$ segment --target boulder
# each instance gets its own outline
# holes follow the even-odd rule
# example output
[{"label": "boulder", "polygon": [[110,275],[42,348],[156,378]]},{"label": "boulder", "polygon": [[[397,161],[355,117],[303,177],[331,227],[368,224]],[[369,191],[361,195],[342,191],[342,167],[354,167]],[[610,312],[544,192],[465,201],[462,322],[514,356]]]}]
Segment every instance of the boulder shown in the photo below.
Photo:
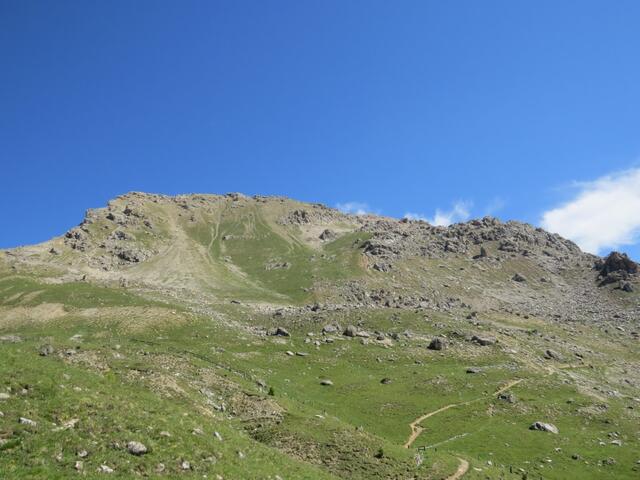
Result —
[{"label": "boulder", "polygon": [[346,327],[343,333],[344,336],[350,337],[354,337],[356,336],[358,331],[357,330],[355,326],[351,325],[350,325]]},{"label": "boulder", "polygon": [[536,421],[528,428],[531,430],[535,430],[553,433],[554,434],[558,434],[559,432],[558,428],[555,425],[548,423]]},{"label": "boulder", "polygon": [[545,358],[550,359],[561,361],[563,360],[563,356],[559,353],[551,349],[547,349],[545,353]]},{"label": "boulder", "polygon": [[272,334],[272,335],[277,336],[289,337],[291,335],[290,334],[287,330],[282,327],[277,327],[273,333]]},{"label": "boulder", "polygon": [[442,350],[446,347],[446,343],[445,340],[439,337],[436,337],[432,339],[427,348],[431,350],[441,351]]},{"label": "boulder", "polygon": [[497,342],[496,338],[492,337],[486,337],[475,335],[472,338],[472,342],[474,342],[482,346],[486,346],[493,345]]},{"label": "boulder", "polygon": [[599,270],[601,275],[605,276],[613,272],[619,271],[623,271],[630,274],[638,273],[638,264],[631,260],[626,254],[614,251],[613,250],[605,259],[600,261],[596,266]]},{"label": "boulder", "polygon": [[499,393],[498,398],[499,400],[504,401],[508,403],[512,403],[512,404],[516,402],[516,397],[513,393],[509,392],[504,392],[500,394]]},{"label": "boulder", "polygon": [[320,235],[319,238],[324,241],[331,240],[336,238],[336,233],[329,229],[325,229]]},{"label": "boulder", "polygon": [[522,275],[516,272],[512,278],[513,281],[523,283],[521,282],[526,282],[526,278]]},{"label": "boulder", "polygon": [[620,281],[620,282],[619,286],[620,290],[631,293],[632,292],[634,291],[632,284],[628,281]]},{"label": "boulder", "polygon": [[325,325],[322,329],[322,333],[325,334],[331,334],[336,333],[339,331],[339,327],[337,325],[329,324],[327,325]]},{"label": "boulder", "polygon": [[50,355],[54,353],[54,349],[52,345],[48,344],[45,344],[40,347],[38,351],[40,356],[46,356]]},{"label": "boulder", "polygon": [[131,441],[127,443],[127,450],[130,454],[138,456],[146,454],[148,450],[146,446],[140,442],[136,441]]},{"label": "boulder", "polygon": [[23,425],[26,425],[32,427],[36,427],[37,425],[38,424],[34,421],[30,419],[24,417],[20,417],[19,419],[19,423]]}]

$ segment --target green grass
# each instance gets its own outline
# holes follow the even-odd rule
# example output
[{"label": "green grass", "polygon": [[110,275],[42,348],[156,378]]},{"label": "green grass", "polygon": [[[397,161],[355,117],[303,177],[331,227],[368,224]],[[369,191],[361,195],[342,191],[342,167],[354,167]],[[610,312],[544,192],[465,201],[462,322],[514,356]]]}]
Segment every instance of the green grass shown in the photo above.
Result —
[{"label": "green grass", "polygon": [[[95,470],[103,463],[115,469],[115,477],[152,476],[159,463],[165,464],[165,476],[244,478],[412,478],[444,478],[457,469],[457,456],[467,459],[472,467],[464,478],[536,478],[624,479],[637,477],[638,415],[633,407],[634,387],[619,387],[624,396],[599,400],[587,394],[593,380],[606,378],[611,371],[604,361],[590,368],[552,372],[532,367],[531,360],[545,350],[544,336],[570,340],[594,349],[604,348],[590,327],[571,330],[542,324],[534,318],[492,316],[478,327],[444,312],[383,309],[310,313],[275,317],[258,314],[240,305],[217,306],[224,320],[192,316],[180,325],[161,323],[133,332],[125,327],[137,318],[110,318],[94,322],[68,316],[61,320],[0,330],[24,338],[22,343],[0,342],[0,392],[10,392],[11,398],[0,402],[0,438],[7,440],[0,448],[0,471],[8,478],[67,478],[73,474],[79,448],[90,452],[83,462],[87,478],[104,477]],[[7,307],[54,303],[80,308],[106,306],[142,306],[153,304],[124,290],[93,286],[87,283],[46,284],[24,277],[0,279],[0,305]],[[304,339],[321,339],[320,328],[330,322],[357,324],[368,331],[413,332],[410,337],[401,336],[390,349],[338,335],[335,342],[315,346]],[[411,420],[449,404],[458,405],[425,420],[414,447],[427,446],[423,465],[415,466],[415,448],[404,449]],[[284,326],[293,334],[287,338],[258,336],[243,328],[231,327],[225,319],[249,326]],[[324,254],[341,256],[347,263],[355,238],[345,237],[323,247]],[[496,346],[480,347],[464,340],[470,333],[492,331],[500,340]],[[511,390],[518,398],[514,404],[495,399],[495,390],[514,378],[524,380]],[[637,362],[632,344],[620,343],[602,351]],[[425,349],[429,339],[436,335],[447,335],[450,346],[440,353]],[[536,420],[554,423],[560,430],[559,436],[527,429]],[[130,440],[142,441],[151,452],[138,458],[122,447]],[[255,416],[264,405],[278,407],[282,416]],[[47,357],[38,356],[38,346],[51,343],[57,352]],[[70,419],[79,419],[74,428],[58,432],[54,429]],[[254,267],[253,276],[269,286],[268,274]],[[38,421],[36,429],[18,424],[19,416]],[[263,261],[256,256],[246,263],[246,272]],[[621,447],[609,444],[615,431],[623,443]],[[529,353],[517,356],[506,351],[514,346]],[[190,462],[194,470],[181,471],[182,458]],[[468,366],[481,367],[481,374],[466,374]],[[309,353],[306,357],[285,355],[286,350]],[[322,378],[332,379],[333,386],[321,386]],[[602,465],[603,459],[615,458],[613,465]],[[317,269],[329,278],[336,272]],[[215,430],[223,436],[223,443],[213,436]],[[390,378],[392,383],[382,386],[381,378]],[[531,334],[535,326],[545,335]],[[160,436],[160,431],[170,431],[171,437]],[[222,413],[213,404],[227,406]],[[279,293],[293,293],[283,286]]]},{"label": "green grass", "polygon": [[61,303],[65,305],[80,308],[119,306],[136,306],[151,303],[122,289],[102,287],[84,282],[73,282],[56,284],[42,283],[29,278],[19,277],[11,277],[0,279],[0,304],[7,306],[33,306],[44,303]]}]

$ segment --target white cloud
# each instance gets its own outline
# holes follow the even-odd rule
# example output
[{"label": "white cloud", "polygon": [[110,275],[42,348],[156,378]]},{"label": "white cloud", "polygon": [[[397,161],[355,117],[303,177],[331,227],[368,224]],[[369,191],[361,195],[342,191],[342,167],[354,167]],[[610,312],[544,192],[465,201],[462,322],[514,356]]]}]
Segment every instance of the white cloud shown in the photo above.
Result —
[{"label": "white cloud", "polygon": [[498,196],[495,196],[486,207],[484,215],[488,216],[492,216],[496,214],[496,213],[504,208],[506,204],[505,200]]},{"label": "white cloud", "polygon": [[593,253],[600,253],[605,249],[613,249],[636,243],[640,238],[640,167],[605,176],[590,182],[577,183],[578,193],[571,201],[543,213],[541,223],[542,227],[574,241],[585,251]]},{"label": "white cloud", "polygon": [[368,204],[359,202],[347,202],[343,203],[337,203],[336,208],[344,213],[350,214],[361,215],[365,215],[371,212]]},{"label": "white cloud", "polygon": [[466,221],[470,216],[470,209],[473,203],[466,201],[458,201],[453,205],[452,209],[445,211],[437,209],[433,218],[429,218],[423,214],[407,212],[403,217],[413,220],[422,220],[428,222],[433,225],[440,226],[447,226],[457,222]]}]

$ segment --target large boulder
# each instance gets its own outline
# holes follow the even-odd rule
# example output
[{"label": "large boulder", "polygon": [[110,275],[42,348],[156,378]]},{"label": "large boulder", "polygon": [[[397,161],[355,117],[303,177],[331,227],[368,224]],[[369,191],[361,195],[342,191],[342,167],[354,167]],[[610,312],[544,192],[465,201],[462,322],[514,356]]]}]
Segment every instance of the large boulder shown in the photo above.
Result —
[{"label": "large boulder", "polygon": [[536,421],[528,428],[531,430],[535,430],[553,433],[554,434],[558,434],[559,432],[558,428],[555,425],[548,423]]},{"label": "large boulder", "polygon": [[346,327],[343,333],[344,336],[350,337],[354,337],[357,335],[358,331],[355,326],[351,325],[350,325]]},{"label": "large boulder", "polygon": [[603,277],[613,272],[622,271],[632,274],[638,273],[638,264],[631,260],[626,254],[614,251],[613,251],[603,260],[596,264],[596,269],[597,267]]}]

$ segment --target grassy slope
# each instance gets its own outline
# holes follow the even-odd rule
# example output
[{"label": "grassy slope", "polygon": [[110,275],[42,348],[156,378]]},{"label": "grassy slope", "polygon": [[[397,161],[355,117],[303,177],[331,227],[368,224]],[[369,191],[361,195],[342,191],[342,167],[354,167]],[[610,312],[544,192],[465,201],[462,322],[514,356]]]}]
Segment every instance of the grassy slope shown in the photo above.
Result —
[{"label": "grassy slope", "polygon": [[[29,307],[45,303],[63,303],[68,315],[41,325],[0,323],[0,335],[19,334],[26,341],[19,343],[0,342],[0,391],[10,391],[11,399],[0,402],[0,437],[9,441],[0,447],[0,472],[15,478],[67,478],[72,472],[78,448],[91,452],[83,466],[89,478],[102,463],[115,468],[117,475],[152,474],[158,463],[164,463],[166,475],[196,476],[221,474],[230,478],[441,478],[457,469],[457,455],[468,460],[472,467],[464,478],[535,478],[637,478],[638,435],[637,390],[621,381],[625,374],[616,364],[623,359],[636,366],[640,360],[636,344],[622,336],[607,337],[594,327],[565,328],[536,319],[494,314],[483,316],[479,325],[442,313],[383,309],[346,313],[341,311],[273,318],[228,303],[229,298],[283,304],[302,304],[317,301],[314,285],[359,277],[382,288],[397,275],[363,274],[356,247],[364,236],[350,233],[317,247],[305,244],[296,228],[279,226],[262,209],[253,206],[209,212],[197,223],[175,218],[157,229],[168,236],[179,226],[191,242],[174,247],[175,260],[197,253],[202,260],[191,265],[193,276],[221,302],[213,307],[219,314],[216,320],[192,314],[181,324],[143,322],[150,327],[133,332],[123,326],[137,319],[115,317],[89,323],[79,312],[88,308],[163,306],[119,289],[99,287],[87,283],[45,284],[23,276],[0,279],[0,308]],[[499,290],[516,270],[532,280],[519,288],[533,295],[546,294],[552,288],[535,280],[545,273],[521,260],[508,261],[501,270],[472,270],[463,283],[455,273],[470,268],[468,261],[430,261],[408,262],[406,282],[416,288],[438,288],[446,296],[476,297],[485,287]],[[333,321],[401,335],[392,348],[341,338],[318,347],[304,341],[319,339],[321,326]],[[591,352],[586,362],[594,368],[563,369],[566,364],[541,359],[551,337],[564,353],[563,340]],[[413,419],[449,404],[458,405],[424,421],[415,447],[426,447],[423,465],[416,467],[414,449],[403,449]],[[260,337],[230,325],[284,326],[292,332],[291,338]],[[247,412],[260,410],[253,402],[274,402],[285,411],[280,421],[247,416]],[[499,345],[479,348],[464,339],[477,332],[496,334]],[[522,379],[511,391],[518,397],[514,405],[495,398],[494,392],[506,382]],[[128,440],[140,440],[152,449],[148,455],[133,458],[122,447]],[[535,420],[554,422],[561,432],[557,435],[527,430]],[[451,346],[442,353],[424,348],[434,335],[446,336]],[[612,396],[592,388],[607,379],[621,394]],[[36,349],[44,343],[54,344],[56,355],[40,357]],[[73,429],[55,432],[54,427],[74,417],[80,420]],[[35,430],[17,423],[19,415],[39,421]],[[287,262],[289,268],[267,269],[267,264]],[[185,458],[194,468],[185,472],[178,466]],[[483,368],[480,374],[466,374],[469,365]],[[622,439],[622,446],[611,445],[613,431]],[[285,355],[286,350],[309,353],[306,357]],[[227,412],[218,412],[211,403],[228,405]],[[247,411],[235,403],[239,398],[251,404]],[[333,387],[320,386],[321,378],[332,379]],[[153,262],[132,268],[155,269]],[[216,440],[212,431],[221,432],[224,442]],[[387,386],[379,382],[385,376],[393,381]],[[75,355],[60,354],[71,348]],[[71,338],[81,333],[81,343]],[[172,437],[159,436],[166,429]],[[179,311],[180,305],[164,305]]]}]

